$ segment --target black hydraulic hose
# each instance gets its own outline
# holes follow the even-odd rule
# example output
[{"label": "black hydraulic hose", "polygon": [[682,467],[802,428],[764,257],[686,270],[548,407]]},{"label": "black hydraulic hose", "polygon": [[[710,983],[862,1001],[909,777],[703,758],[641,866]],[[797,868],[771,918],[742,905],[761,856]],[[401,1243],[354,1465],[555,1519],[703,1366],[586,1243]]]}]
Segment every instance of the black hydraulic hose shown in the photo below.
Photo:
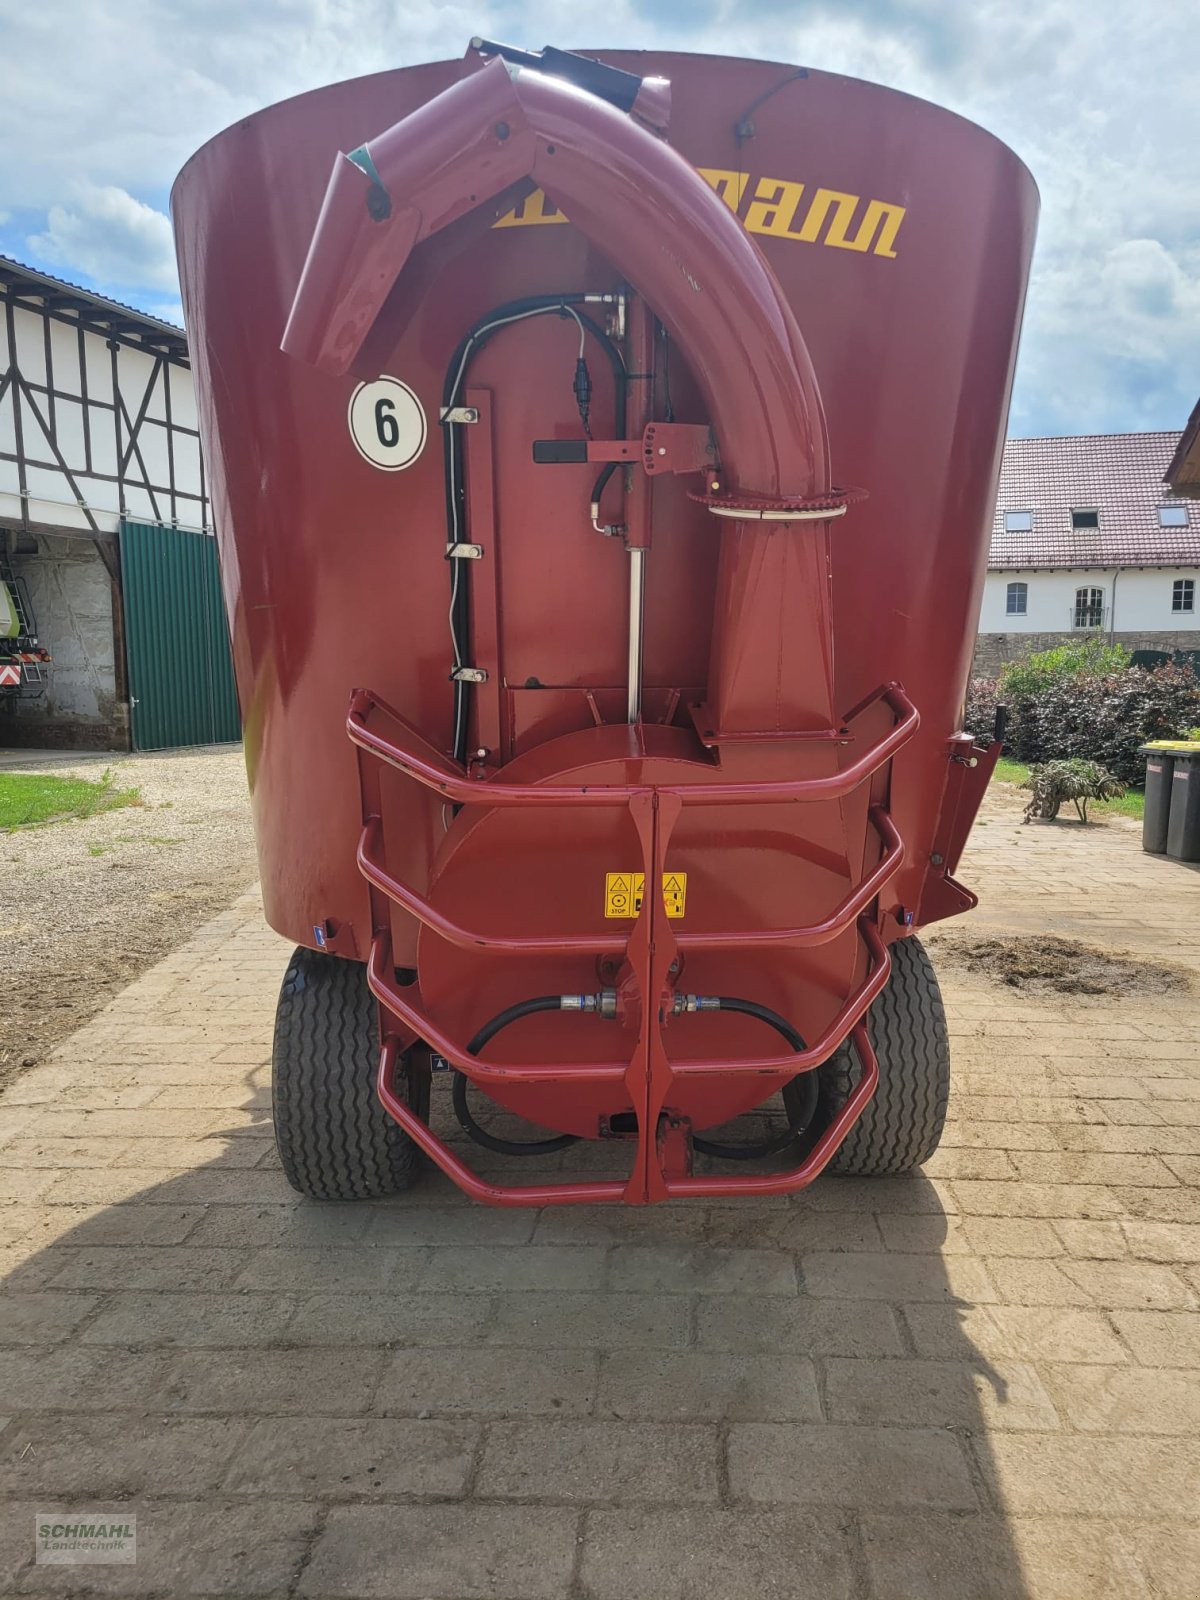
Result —
[{"label": "black hydraulic hose", "polygon": [[606,486],[616,469],[617,463],[609,462],[602,469],[591,491],[590,501],[597,514],[602,495]]},{"label": "black hydraulic hose", "polygon": [[[817,1108],[818,1084],[815,1070],[800,1074],[783,1089],[789,1125],[784,1133],[762,1144],[730,1146],[694,1137],[694,1148],[705,1155],[728,1160],[754,1160],[782,1152],[809,1127]],[[542,1155],[555,1153],[578,1141],[576,1135],[564,1134],[542,1140],[520,1141],[502,1139],[486,1131],[471,1114],[467,1099],[469,1081],[466,1075],[456,1069],[452,1087],[452,1103],[456,1118],[473,1141],[495,1152],[508,1155]],[[503,1029],[523,1017],[539,1013],[562,1010],[562,996],[544,995],[520,1001],[499,1012],[476,1032],[465,1049],[474,1057]],[[774,1029],[799,1053],[806,1047],[803,1037],[780,1014],[756,1002],[726,996],[716,997],[716,1009],[744,1014],[765,1022]]]},{"label": "black hydraulic hose", "polygon": [[[558,313],[579,321],[602,346],[614,371],[616,438],[624,437],[626,368],[622,353],[601,324],[580,307],[587,301],[584,293],[526,297],[496,306],[467,331],[453,353],[445,377],[442,394],[443,409],[459,403],[459,394],[469,363],[501,328],[534,315]],[[444,468],[448,543],[461,542],[465,526],[465,488],[457,465],[458,439],[453,423],[446,426]],[[452,561],[452,598],[450,623],[456,668],[464,663],[470,624],[470,587],[460,574],[458,561]],[[468,683],[455,679],[454,688],[452,752],[455,760],[463,763],[466,753]]]},{"label": "black hydraulic hose", "polygon": [[[577,1136],[565,1134],[542,1140],[516,1141],[503,1139],[489,1133],[474,1119],[467,1102],[468,1078],[456,1069],[452,1089],[452,1103],[456,1118],[472,1140],[486,1148],[502,1154],[517,1155],[542,1155],[554,1153],[578,1141]],[[474,1056],[500,1031],[519,1019],[536,1013],[562,1010],[561,997],[556,994],[527,999],[505,1008],[481,1027],[467,1044],[467,1053]]]},{"label": "black hydraulic hose", "polygon": [[[788,1148],[805,1130],[811,1122],[817,1106],[818,1088],[816,1071],[801,1074],[785,1087],[784,1099],[788,1117],[788,1126],[785,1132],[771,1140],[758,1144],[731,1146],[693,1136],[694,1149],[706,1155],[728,1160],[747,1161],[777,1154]],[[804,1038],[780,1014],[756,1002],[734,997],[716,996],[716,1009],[743,1014],[765,1022],[784,1038],[797,1053],[806,1048]],[[797,1081],[802,1085],[803,1093],[795,1096],[788,1093]]]},{"label": "black hydraulic hose", "polygon": [[561,995],[546,995],[531,998],[515,1003],[498,1013],[475,1033],[466,1047],[468,1054],[474,1056],[503,1029],[525,1016],[550,1011],[560,1011],[562,1007]]}]

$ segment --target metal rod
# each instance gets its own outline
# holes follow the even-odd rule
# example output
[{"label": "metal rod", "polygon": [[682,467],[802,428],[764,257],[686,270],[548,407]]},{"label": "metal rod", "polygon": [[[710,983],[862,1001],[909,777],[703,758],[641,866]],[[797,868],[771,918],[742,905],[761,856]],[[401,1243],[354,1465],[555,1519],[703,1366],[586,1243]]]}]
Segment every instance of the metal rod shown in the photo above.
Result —
[{"label": "metal rod", "polygon": [[[857,707],[854,716],[879,699],[887,703],[899,720],[886,736],[842,770],[819,777],[665,784],[600,785],[513,784],[491,779],[483,781],[469,777],[461,765],[448,761],[404,718],[371,690],[353,690],[347,721],[348,736],[355,745],[447,799],[462,805],[557,807],[623,805],[641,793],[677,794],[685,805],[764,804],[784,800],[814,802],[842,798],[881,767],[916,734],[921,722],[919,712],[898,683],[884,684]],[[374,710],[387,719],[400,736],[386,737],[365,724]]]},{"label": "metal rod", "polygon": [[642,713],[642,660],[644,604],[644,563],[646,551],[641,547],[631,547],[628,552],[630,561],[627,717],[629,724],[639,723]]},{"label": "metal rod", "polygon": [[[644,596],[644,559],[651,537],[653,483],[646,473],[627,470],[626,501],[626,545],[630,558],[627,695],[627,721],[633,725],[641,721],[642,707]],[[642,295],[630,291],[628,298],[627,343],[628,382],[626,392],[626,439],[640,440],[647,425],[653,420],[655,343],[653,314]]]}]

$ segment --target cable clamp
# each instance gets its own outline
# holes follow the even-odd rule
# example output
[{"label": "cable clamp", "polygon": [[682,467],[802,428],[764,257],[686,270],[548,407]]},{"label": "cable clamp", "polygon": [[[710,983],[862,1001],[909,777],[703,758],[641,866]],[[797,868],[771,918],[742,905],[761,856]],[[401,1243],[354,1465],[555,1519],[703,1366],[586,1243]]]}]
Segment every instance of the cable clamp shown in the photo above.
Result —
[{"label": "cable clamp", "polygon": [[475,667],[463,666],[454,670],[450,675],[452,681],[466,683],[483,683],[489,680],[487,670]]},{"label": "cable clamp", "polygon": [[480,414],[478,408],[469,406],[442,407],[439,412],[439,419],[442,423],[465,424],[476,424],[480,419]]},{"label": "cable clamp", "polygon": [[484,548],[481,544],[465,542],[447,543],[445,550],[446,559],[471,560],[479,560],[483,558]]}]

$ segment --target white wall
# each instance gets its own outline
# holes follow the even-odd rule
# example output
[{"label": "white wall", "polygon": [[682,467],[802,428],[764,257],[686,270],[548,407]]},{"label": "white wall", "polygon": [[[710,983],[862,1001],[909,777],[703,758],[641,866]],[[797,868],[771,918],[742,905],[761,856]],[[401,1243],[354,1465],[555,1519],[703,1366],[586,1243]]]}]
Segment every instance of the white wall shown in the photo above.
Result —
[{"label": "white wall", "polygon": [[[0,382],[14,363],[32,392],[32,403],[11,381],[0,403],[0,457],[17,453],[17,405],[20,413],[29,524],[113,532],[124,510],[130,518],[198,527],[205,521],[193,378],[189,368],[169,360],[157,370],[154,354],[124,343],[116,351],[117,388],[114,392],[113,356],[104,333],[84,331],[81,369],[79,327],[18,305],[14,307],[14,349],[10,352],[5,318],[0,315]],[[0,459],[0,520],[24,523],[17,461]],[[128,450],[130,425],[145,413],[137,434],[138,450],[123,469],[124,484],[105,480],[118,477],[118,428],[114,407],[116,395],[125,403],[119,426],[122,453]],[[48,426],[75,483],[58,466],[37,414]],[[92,516],[78,504],[82,498]]]},{"label": "white wall", "polygon": [[10,706],[18,717],[41,721],[49,719],[111,723],[117,715],[111,581],[92,540],[38,534],[38,554],[12,557],[15,574],[26,581],[40,643],[52,653],[46,693],[40,696],[16,699]]},{"label": "white wall", "polygon": [[[1119,633],[1200,630],[1200,567],[1095,571],[989,571],[986,578],[978,631],[982,634],[1003,633],[1056,633],[1072,631],[1076,589],[1091,586],[1104,590],[1104,629]],[[1172,590],[1175,579],[1190,578],[1195,582],[1196,611],[1180,613],[1172,612]],[[1026,614],[1010,616],[1006,610],[1007,586],[1016,580],[1028,584]]]}]

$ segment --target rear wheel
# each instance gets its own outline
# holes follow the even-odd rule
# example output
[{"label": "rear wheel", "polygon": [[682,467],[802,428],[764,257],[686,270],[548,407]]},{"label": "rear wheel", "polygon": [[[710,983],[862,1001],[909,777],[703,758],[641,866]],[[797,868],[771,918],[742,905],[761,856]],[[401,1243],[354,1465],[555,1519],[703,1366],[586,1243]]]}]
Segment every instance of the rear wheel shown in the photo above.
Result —
[{"label": "rear wheel", "polygon": [[[845,1174],[874,1175],[905,1173],[929,1159],[938,1147],[946,1115],[949,1089],[949,1048],[945,1011],[932,963],[923,945],[913,936],[891,945],[892,970],[889,981],[868,1012],[868,1035],[878,1058],[880,1080],[876,1093],[835,1154],[829,1170]],[[852,1045],[847,1041],[820,1069],[820,1113],[823,1126],[841,1109],[862,1074]]]},{"label": "rear wheel", "polygon": [[375,1088],[378,1042],[375,1005],[361,964],[298,947],[290,962],[281,987],[274,1032],[272,1090],[275,1138],[284,1173],[292,1187],[310,1198],[325,1200],[365,1199],[398,1192],[412,1185],[417,1173],[418,1148],[381,1106]]}]

